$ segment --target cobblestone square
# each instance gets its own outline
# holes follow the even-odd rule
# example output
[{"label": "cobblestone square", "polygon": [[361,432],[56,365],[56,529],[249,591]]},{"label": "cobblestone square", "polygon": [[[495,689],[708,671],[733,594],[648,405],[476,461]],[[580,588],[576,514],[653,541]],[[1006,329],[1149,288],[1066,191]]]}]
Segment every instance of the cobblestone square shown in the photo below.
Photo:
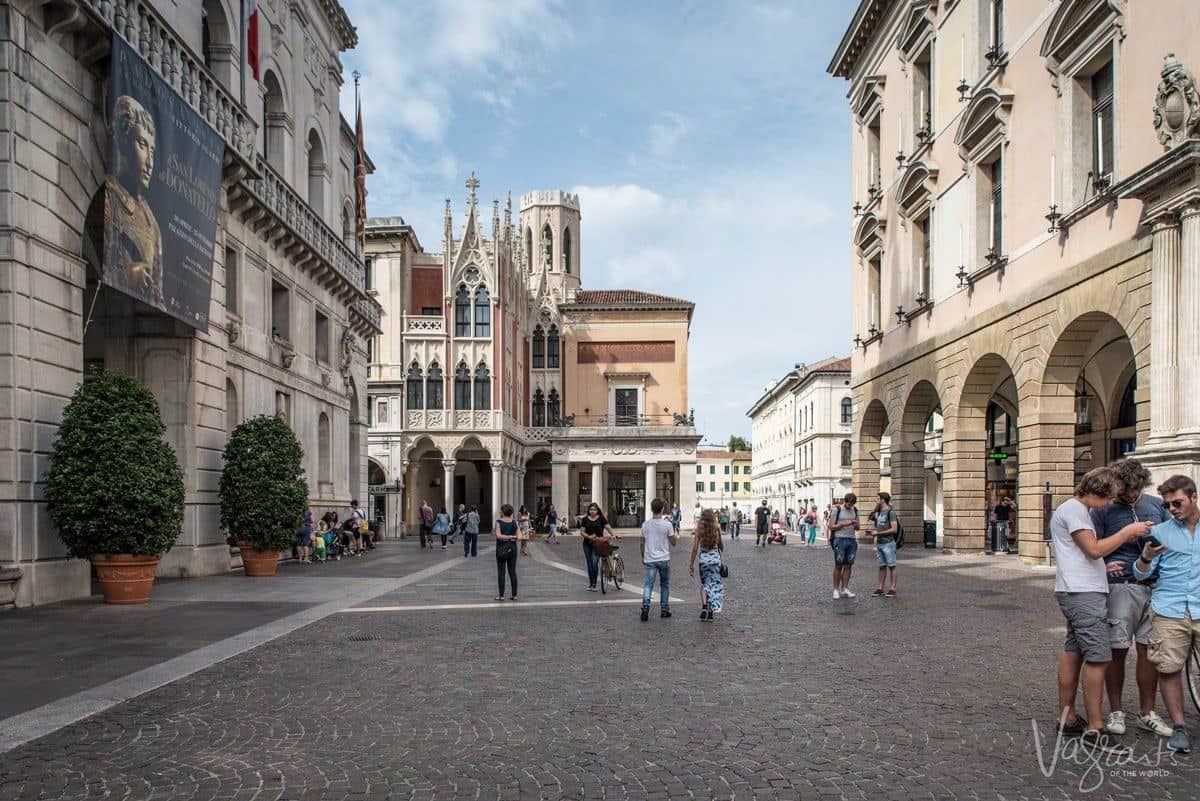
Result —
[{"label": "cobblestone square", "polygon": [[[833,602],[828,593],[829,553],[823,546],[757,549],[744,538],[731,547],[729,599],[725,619],[701,624],[686,561],[688,538],[677,548],[671,574],[674,618],[640,623],[632,591],[601,596],[585,592],[578,539],[536,544],[520,563],[521,603],[492,604],[496,565],[489,551],[464,561],[459,550],[421,552],[410,542],[394,545],[386,561],[334,565],[321,581],[377,579],[385,564],[399,575],[455,559],[453,567],[364,602],[0,755],[0,799],[319,799],[1032,798],[1195,798],[1196,757],[1160,754],[1149,735],[1129,734],[1140,764],[1119,767],[1075,763],[1062,753],[1050,771],[1054,741],[1042,745],[1048,777],[1039,768],[1032,721],[1048,735],[1053,713],[1053,666],[1063,633],[1047,575],[1006,560],[902,552],[899,599],[866,598],[875,575],[869,547],[860,552],[855,600]],[[635,543],[628,543],[629,585],[641,586]]]}]

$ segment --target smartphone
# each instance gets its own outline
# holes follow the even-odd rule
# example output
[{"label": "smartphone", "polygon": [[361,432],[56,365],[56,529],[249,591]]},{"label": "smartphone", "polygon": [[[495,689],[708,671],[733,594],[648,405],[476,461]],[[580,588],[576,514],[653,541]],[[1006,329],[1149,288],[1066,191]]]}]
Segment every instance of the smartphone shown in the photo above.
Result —
[{"label": "smartphone", "polygon": [[1148,542],[1151,546],[1156,548],[1161,546],[1163,544],[1155,536],[1151,535],[1146,537],[1146,542]]}]

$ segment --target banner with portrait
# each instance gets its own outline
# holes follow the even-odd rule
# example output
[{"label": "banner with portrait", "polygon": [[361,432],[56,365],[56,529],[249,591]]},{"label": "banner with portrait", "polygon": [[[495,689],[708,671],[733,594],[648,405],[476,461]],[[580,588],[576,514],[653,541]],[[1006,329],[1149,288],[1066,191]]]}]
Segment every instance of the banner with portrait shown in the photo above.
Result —
[{"label": "banner with portrait", "polygon": [[200,330],[207,331],[211,295],[214,249],[224,149],[223,139],[119,35],[113,34],[108,106],[107,176],[89,210],[88,230],[96,248],[102,282]]}]

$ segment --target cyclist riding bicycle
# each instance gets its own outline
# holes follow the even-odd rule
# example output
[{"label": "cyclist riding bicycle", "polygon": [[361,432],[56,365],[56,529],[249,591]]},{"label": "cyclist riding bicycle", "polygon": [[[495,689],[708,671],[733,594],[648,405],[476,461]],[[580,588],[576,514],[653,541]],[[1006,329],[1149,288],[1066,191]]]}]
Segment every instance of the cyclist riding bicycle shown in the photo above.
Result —
[{"label": "cyclist riding bicycle", "polygon": [[[585,515],[581,518],[580,523],[588,575],[588,591],[596,592],[601,557],[609,554],[616,538],[611,526],[595,502],[588,504]],[[598,553],[598,549],[606,551],[604,554]]]}]

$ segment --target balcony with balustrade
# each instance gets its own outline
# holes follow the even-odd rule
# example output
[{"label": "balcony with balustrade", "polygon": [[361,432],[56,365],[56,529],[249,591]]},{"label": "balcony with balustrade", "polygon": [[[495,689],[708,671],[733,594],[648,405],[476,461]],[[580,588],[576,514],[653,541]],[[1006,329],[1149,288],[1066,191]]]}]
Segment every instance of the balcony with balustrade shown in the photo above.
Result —
[{"label": "balcony with balustrade", "polygon": [[442,339],[446,333],[445,318],[440,315],[409,315],[405,314],[403,333],[405,339]]}]

